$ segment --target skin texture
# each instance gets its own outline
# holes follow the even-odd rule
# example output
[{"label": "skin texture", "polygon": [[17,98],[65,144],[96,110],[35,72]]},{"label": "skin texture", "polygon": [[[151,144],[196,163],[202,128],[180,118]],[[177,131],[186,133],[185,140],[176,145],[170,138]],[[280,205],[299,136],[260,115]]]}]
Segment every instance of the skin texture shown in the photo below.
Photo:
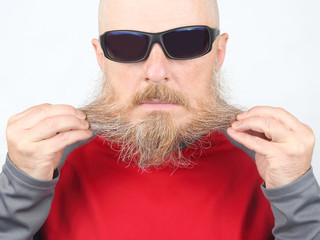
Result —
[{"label": "skin texture", "polygon": [[[162,83],[170,88],[188,96],[192,107],[195,107],[197,98],[208,99],[211,97],[210,84],[214,70],[219,70],[223,63],[228,36],[227,34],[222,34],[213,44],[213,50],[208,54],[200,58],[182,61],[178,61],[167,58],[159,44],[153,45],[149,58],[145,61],[137,63],[123,64],[108,60],[104,56],[98,40],[94,39],[92,43],[95,49],[99,65],[109,81],[118,97],[119,104],[124,104],[128,102],[131,96],[135,93],[144,89],[151,83]],[[123,29],[139,30],[149,32],[159,32],[178,27],[192,25],[208,25],[213,28],[218,26],[217,16],[213,14],[217,12],[211,1],[201,1],[193,0],[181,1],[159,0],[152,1],[144,0],[133,1],[127,0],[118,1],[114,0],[109,0],[101,2],[100,17],[100,34],[110,30]],[[176,106],[170,110],[176,120],[182,122],[187,120],[189,116],[188,112],[183,108]],[[138,108],[132,114],[132,119],[137,119],[145,113],[146,109]],[[117,12],[112,10],[117,8]]]},{"label": "skin texture", "polygon": [[[265,181],[268,188],[274,188],[283,186],[299,178],[310,168],[315,139],[311,129],[283,109],[262,106],[253,108],[245,113],[238,116],[237,120],[228,130],[228,134],[237,141],[256,152],[256,162],[259,173]],[[7,130],[8,152],[11,159],[16,166],[31,176],[41,180],[48,180],[52,178],[54,170],[58,164],[64,147],[75,142],[88,138],[92,135],[84,116],[71,106],[46,104],[36,106],[14,116],[9,120]],[[121,103],[126,103],[133,94],[144,89],[151,83],[163,83],[172,89],[188,95],[191,105],[196,103],[196,99],[205,99],[210,96],[209,91],[213,71],[221,68],[225,56],[228,34],[223,34],[213,43],[213,50],[203,57],[184,61],[176,61],[167,58],[158,44],[154,45],[147,60],[139,63],[125,64],[113,62],[105,58],[97,38],[92,41],[100,68],[106,75],[114,89]],[[100,34],[108,30],[121,29],[131,29],[149,32],[158,32],[173,28],[189,25],[208,25],[212,27],[218,27],[217,9],[213,1],[186,0],[182,1],[160,0],[109,0],[103,2],[100,12]],[[169,109],[162,109],[172,113],[177,121],[184,122],[188,117],[188,112],[182,106],[174,106]],[[133,121],[146,112],[153,111],[152,107],[147,109],[139,108],[134,110],[131,117]]]},{"label": "skin texture", "polygon": [[41,104],[43,105],[35,106],[11,117],[8,122],[7,129],[8,154],[13,163],[21,170],[34,178],[41,180],[48,180],[52,179],[54,170],[58,166],[64,148],[71,144],[88,138],[92,135],[92,131],[88,130],[89,125],[85,118],[85,114],[71,106],[65,105],[59,105]]},{"label": "skin texture", "polygon": [[[140,3],[136,1],[122,1],[116,2],[117,6],[113,5],[116,3],[114,1],[106,0],[100,0],[99,9],[99,16],[98,20],[99,28],[99,34],[101,35],[108,27],[107,25],[112,22],[113,23],[115,19],[122,21],[119,16],[120,11],[116,11],[110,12],[109,9],[115,6],[118,10],[118,6],[127,7],[130,9],[136,8],[139,6],[145,6],[146,11],[144,11],[142,16],[152,20],[154,23],[159,24],[154,17],[154,12],[150,7],[150,1],[145,1]],[[219,14],[217,2],[216,0],[202,0],[197,2],[197,7],[193,9],[188,9],[195,13],[200,9],[200,14],[204,13],[207,17],[208,15],[207,21],[211,21],[209,25],[218,26],[219,28]],[[170,23],[170,15],[165,15],[168,9],[164,9],[171,5],[163,5],[161,1],[153,1],[152,4],[157,4],[157,7],[161,7],[165,6],[165,8],[160,8],[165,10],[161,12],[158,12],[160,17],[158,20],[160,20],[160,26],[162,21],[167,19]],[[186,5],[179,9],[181,10],[185,10],[189,7]],[[174,14],[180,14],[176,7]],[[145,25],[145,22],[138,26],[141,27]],[[177,0],[174,4],[179,4]],[[154,31],[153,27],[150,31]],[[180,4],[184,2],[180,1]],[[127,25],[124,27],[128,27]],[[165,18],[162,17],[165,16]],[[135,25],[132,26],[135,27]]]},{"label": "skin texture", "polygon": [[265,181],[267,188],[275,188],[283,186],[296,180],[308,171],[311,165],[312,155],[315,142],[315,137],[312,130],[306,125],[300,122],[292,115],[284,109],[264,106],[251,108],[251,109],[238,115],[237,119],[227,131],[230,136],[248,148],[256,152],[256,164],[260,175]]}]

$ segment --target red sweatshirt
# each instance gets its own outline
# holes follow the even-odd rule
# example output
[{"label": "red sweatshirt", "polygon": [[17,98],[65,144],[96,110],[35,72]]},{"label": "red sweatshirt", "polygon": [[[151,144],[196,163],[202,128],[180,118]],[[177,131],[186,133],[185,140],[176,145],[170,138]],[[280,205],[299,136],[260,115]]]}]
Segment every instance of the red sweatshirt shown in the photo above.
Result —
[{"label": "red sweatshirt", "polygon": [[260,188],[262,180],[259,176],[254,162],[246,153],[232,145],[228,139],[221,133],[214,133],[206,140],[211,142],[211,147],[196,151],[188,147],[183,150],[187,156],[192,154],[197,165],[190,169],[179,168],[175,171],[169,168],[141,173],[137,167],[127,165],[118,160],[118,152],[112,149],[98,137],[71,152],[61,170],[61,174],[49,216],[41,231],[42,239],[59,240],[86,239],[90,240],[97,239],[125,240],[132,239],[146,240],[171,239],[184,239],[255,240],[268,240],[274,239],[271,232],[273,225],[273,217],[269,203],[265,198]]}]

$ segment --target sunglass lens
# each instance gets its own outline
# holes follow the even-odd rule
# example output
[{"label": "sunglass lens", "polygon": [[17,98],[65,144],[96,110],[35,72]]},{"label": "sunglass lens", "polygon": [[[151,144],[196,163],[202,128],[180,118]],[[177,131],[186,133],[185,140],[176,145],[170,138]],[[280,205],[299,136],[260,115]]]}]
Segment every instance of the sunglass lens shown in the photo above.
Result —
[{"label": "sunglass lens", "polygon": [[199,27],[200,28],[184,28],[167,33],[163,37],[163,41],[166,49],[169,54],[170,55],[175,58],[191,58],[199,56],[203,54],[208,50],[209,46],[210,37],[208,29]]},{"label": "sunglass lens", "polygon": [[141,60],[146,54],[148,46],[149,38],[143,34],[127,32],[110,32],[105,38],[105,42],[104,42],[107,53],[111,58],[120,61],[128,62]]}]

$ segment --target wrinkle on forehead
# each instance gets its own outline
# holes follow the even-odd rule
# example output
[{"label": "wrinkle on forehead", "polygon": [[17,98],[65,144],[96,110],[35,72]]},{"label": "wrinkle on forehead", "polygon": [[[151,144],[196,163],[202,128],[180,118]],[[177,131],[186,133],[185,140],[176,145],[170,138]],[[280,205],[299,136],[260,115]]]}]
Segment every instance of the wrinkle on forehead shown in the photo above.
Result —
[{"label": "wrinkle on forehead", "polygon": [[99,35],[108,30],[125,29],[145,30],[150,32],[155,31],[155,32],[168,29],[181,26],[192,25],[208,25],[212,27],[219,27],[219,14],[217,0],[151,0],[100,0],[99,9]]}]

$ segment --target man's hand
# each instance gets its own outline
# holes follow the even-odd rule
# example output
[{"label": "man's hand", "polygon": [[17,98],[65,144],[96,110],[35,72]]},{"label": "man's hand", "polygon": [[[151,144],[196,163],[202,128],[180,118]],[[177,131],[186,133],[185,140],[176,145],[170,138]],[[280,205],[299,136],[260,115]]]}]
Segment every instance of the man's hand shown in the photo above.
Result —
[{"label": "man's hand", "polygon": [[52,179],[54,171],[57,167],[65,147],[78,141],[84,140],[92,136],[92,132],[89,127],[85,114],[71,106],[65,105],[56,105],[45,104],[33,107],[21,113],[14,115],[9,119],[7,127],[7,132],[8,154],[13,163],[24,172],[33,177],[40,180],[48,180]]},{"label": "man's hand", "polygon": [[264,179],[267,188],[274,188],[283,186],[292,182],[304,175],[310,169],[313,150],[315,142],[315,137],[310,127],[300,122],[288,112],[280,108],[268,107],[255,107],[236,116],[238,121],[233,123],[227,132],[232,138],[246,147],[256,152],[255,156],[257,168],[261,177]]}]

